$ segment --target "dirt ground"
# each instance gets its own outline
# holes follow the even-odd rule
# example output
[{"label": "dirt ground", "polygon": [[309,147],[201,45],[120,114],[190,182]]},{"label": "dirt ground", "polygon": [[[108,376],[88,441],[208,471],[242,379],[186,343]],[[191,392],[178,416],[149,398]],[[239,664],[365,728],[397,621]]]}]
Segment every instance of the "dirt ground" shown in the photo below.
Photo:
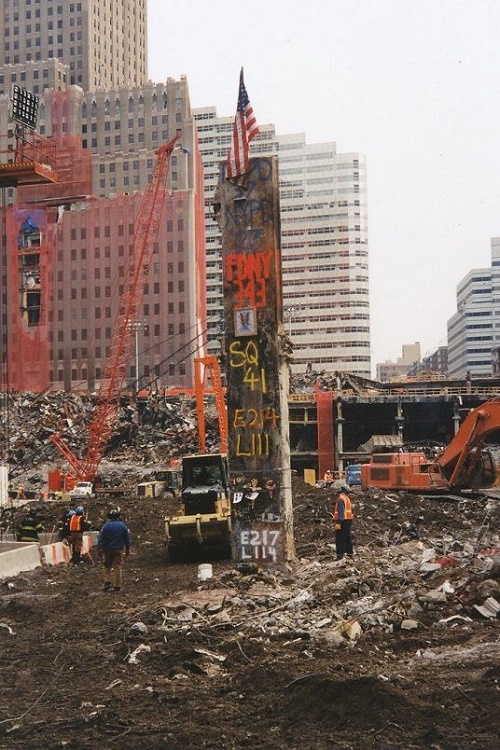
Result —
[{"label": "dirt ground", "polygon": [[[163,545],[164,500],[124,501],[121,511],[132,532],[133,552],[127,560],[123,592],[103,592],[99,559],[77,566],[44,567],[0,582],[0,666],[0,748],[198,749],[269,748],[277,749],[376,748],[380,750],[420,748],[496,750],[500,745],[500,620],[484,618],[474,607],[497,593],[500,565],[498,537],[500,500],[485,497],[433,499],[406,495],[353,491],[355,562],[335,561],[332,527],[327,512],[332,502],[331,490],[305,486],[298,478],[294,483],[294,518],[297,559],[287,572],[240,575],[230,562],[213,562],[213,578],[200,582],[197,564],[168,565]],[[416,550],[434,548],[440,563],[437,570],[423,572],[407,565]],[[103,522],[110,503],[98,500],[85,507],[96,528]],[[47,529],[53,526],[64,507],[48,503],[38,507]],[[425,602],[425,593],[444,587],[449,592],[443,601]],[[352,639],[337,624],[359,624],[362,634]],[[405,630],[401,623],[414,617],[416,628]]]}]

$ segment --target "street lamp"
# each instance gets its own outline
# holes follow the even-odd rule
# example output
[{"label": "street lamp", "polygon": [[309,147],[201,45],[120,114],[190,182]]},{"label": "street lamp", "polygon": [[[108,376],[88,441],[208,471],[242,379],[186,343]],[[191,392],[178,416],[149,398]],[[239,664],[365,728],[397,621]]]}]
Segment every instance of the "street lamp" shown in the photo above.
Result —
[{"label": "street lamp", "polygon": [[293,314],[296,310],[296,308],[292,306],[285,308],[285,312],[288,319],[289,327],[289,337],[291,337],[292,333],[292,316]]}]

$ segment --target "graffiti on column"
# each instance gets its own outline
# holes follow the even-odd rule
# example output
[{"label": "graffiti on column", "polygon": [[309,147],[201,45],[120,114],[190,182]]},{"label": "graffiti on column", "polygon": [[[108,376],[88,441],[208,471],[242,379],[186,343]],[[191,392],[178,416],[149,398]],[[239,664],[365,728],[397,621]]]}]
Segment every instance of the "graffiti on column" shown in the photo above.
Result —
[{"label": "graffiti on column", "polygon": [[272,159],[253,159],[251,163],[251,173],[245,190],[223,182],[221,186],[221,213],[220,220],[223,236],[223,260],[227,390],[229,441],[228,456],[232,490],[234,544],[236,563],[255,565],[274,564],[283,560],[283,529],[281,499],[280,408],[278,341],[278,324],[281,319],[281,260],[279,244],[279,216],[276,166]]}]

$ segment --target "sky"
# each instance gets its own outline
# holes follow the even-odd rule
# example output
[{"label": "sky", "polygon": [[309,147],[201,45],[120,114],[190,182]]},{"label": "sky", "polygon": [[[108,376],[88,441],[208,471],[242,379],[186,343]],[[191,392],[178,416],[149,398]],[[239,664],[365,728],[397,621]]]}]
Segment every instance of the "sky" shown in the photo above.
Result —
[{"label": "sky", "polygon": [[192,108],[214,106],[219,116],[235,115],[240,67],[244,66],[246,87],[259,124],[275,124],[277,134],[305,133],[307,143],[336,142],[338,152],[362,152],[367,158],[372,364],[401,357],[403,344],[420,343],[423,356],[447,343],[447,321],[456,311],[456,286],[471,269],[491,266],[491,237],[500,237],[500,4],[497,0],[239,0],[190,0],[181,8],[166,0],[148,0],[149,78],[155,82],[187,75]]}]

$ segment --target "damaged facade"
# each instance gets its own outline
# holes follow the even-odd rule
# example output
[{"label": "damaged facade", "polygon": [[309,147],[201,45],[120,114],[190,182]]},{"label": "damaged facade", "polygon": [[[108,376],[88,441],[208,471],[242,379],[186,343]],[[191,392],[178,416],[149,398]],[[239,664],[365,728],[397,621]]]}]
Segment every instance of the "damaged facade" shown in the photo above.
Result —
[{"label": "damaged facade", "polygon": [[[5,387],[40,392],[48,388],[94,390],[103,370],[123,284],[127,258],[132,249],[136,218],[148,183],[154,167],[156,147],[172,132],[182,129],[183,152],[172,157],[170,191],[156,244],[135,337],[135,357],[128,366],[127,380],[137,388],[159,379],[164,385],[191,382],[193,353],[204,346],[206,325],[203,172],[190,115],[187,83],[169,80],[166,85],[153,86],[132,96],[128,90],[86,96],[77,87],[45,94],[41,130],[50,135],[57,154],[57,182],[52,185],[17,186],[13,204],[5,208],[7,287],[19,291],[5,295],[4,340],[2,378]],[[114,134],[128,144],[120,159],[105,156],[108,145],[96,138],[81,138],[81,131],[93,131],[95,122],[126,128],[125,112],[136,123],[146,111],[151,119],[166,120],[145,143],[136,126],[131,136]],[[100,190],[101,175],[107,171],[117,176],[107,186],[120,182],[119,193]],[[163,112],[168,98],[179,104],[175,121]],[[3,158],[8,158],[9,148],[4,149]]]}]

